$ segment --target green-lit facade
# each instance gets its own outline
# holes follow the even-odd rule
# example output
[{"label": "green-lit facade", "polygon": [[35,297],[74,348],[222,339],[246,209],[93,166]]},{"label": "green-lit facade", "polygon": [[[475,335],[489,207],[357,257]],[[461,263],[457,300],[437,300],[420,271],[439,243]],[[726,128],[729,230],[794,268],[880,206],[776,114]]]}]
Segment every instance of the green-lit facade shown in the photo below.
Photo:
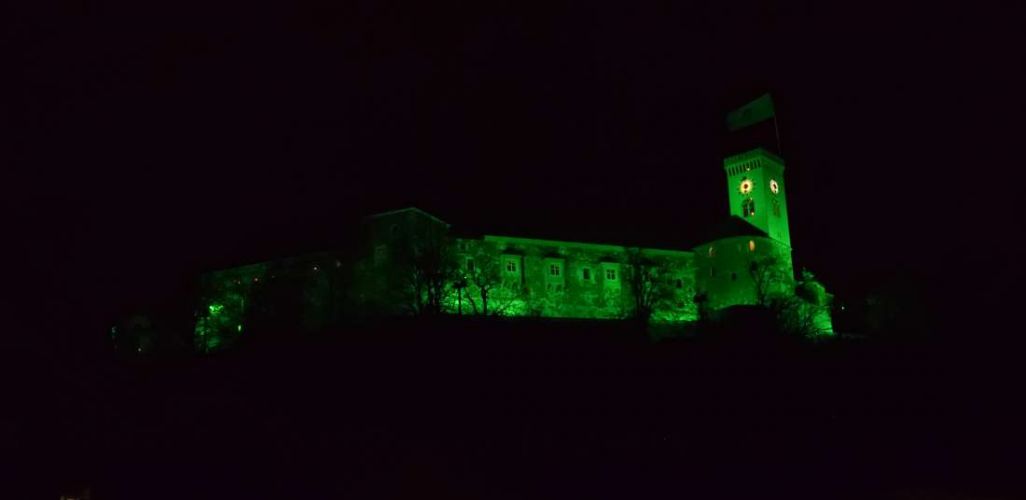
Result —
[{"label": "green-lit facade", "polygon": [[829,296],[819,285],[796,276],[792,265],[783,159],[761,148],[724,158],[723,167],[727,179],[729,215],[717,236],[693,248],[649,248],[495,235],[459,236],[447,222],[414,207],[366,217],[352,248],[213,272],[204,276],[195,332],[196,346],[203,351],[220,349],[251,329],[277,320],[314,330],[345,318],[426,314],[593,319],[639,319],[651,325],[684,326],[732,306],[765,305],[792,298],[812,319],[814,333],[830,333]]}]

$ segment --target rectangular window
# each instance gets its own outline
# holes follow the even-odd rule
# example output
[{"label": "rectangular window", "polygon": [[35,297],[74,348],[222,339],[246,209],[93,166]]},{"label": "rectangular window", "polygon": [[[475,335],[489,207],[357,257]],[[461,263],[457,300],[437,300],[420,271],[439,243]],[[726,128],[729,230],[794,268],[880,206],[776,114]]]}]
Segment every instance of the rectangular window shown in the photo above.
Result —
[{"label": "rectangular window", "polygon": [[514,260],[508,260],[507,259],[505,268],[508,273],[513,274],[517,272],[517,262]]},{"label": "rectangular window", "polygon": [[606,269],[605,278],[607,280],[611,281],[615,281],[617,278],[615,269]]},{"label": "rectangular window", "polygon": [[683,280],[679,278],[675,280],[675,287],[678,289],[682,289],[683,287]]},{"label": "rectangular window", "polygon": [[561,272],[560,265],[558,264],[550,264],[550,275],[553,276],[560,276]]},{"label": "rectangular window", "polygon": [[590,281],[591,279],[591,270],[588,268],[583,268],[582,271],[582,280],[586,281]]},{"label": "rectangular window", "polygon": [[743,216],[746,217],[755,216],[755,202],[752,198],[748,198],[742,201],[742,208]]}]

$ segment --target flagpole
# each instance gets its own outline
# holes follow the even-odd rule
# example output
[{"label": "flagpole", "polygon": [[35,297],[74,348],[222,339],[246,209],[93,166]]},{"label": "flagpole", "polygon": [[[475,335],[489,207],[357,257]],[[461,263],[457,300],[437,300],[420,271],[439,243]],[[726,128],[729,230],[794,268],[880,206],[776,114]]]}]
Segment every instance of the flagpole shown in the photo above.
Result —
[{"label": "flagpole", "polygon": [[780,140],[779,131],[775,110],[773,116],[775,134],[777,143],[778,144],[778,148],[777,152],[779,156],[783,156],[781,144]]}]

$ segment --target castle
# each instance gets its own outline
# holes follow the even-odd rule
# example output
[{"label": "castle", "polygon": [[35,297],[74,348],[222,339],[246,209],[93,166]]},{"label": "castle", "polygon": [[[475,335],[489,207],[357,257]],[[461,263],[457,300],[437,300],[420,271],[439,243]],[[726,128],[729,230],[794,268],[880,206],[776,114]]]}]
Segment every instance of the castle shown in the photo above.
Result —
[{"label": "castle", "polygon": [[830,334],[829,295],[815,282],[795,277],[791,256],[784,160],[766,149],[759,147],[723,158],[730,214],[713,239],[687,249],[648,248],[494,235],[460,236],[445,221],[414,207],[367,216],[353,248],[249,265],[208,273],[202,277],[202,306],[196,316],[195,340],[197,348],[206,352],[228,345],[252,327],[274,326],[318,329],[352,316],[433,314],[596,319],[636,318],[653,325],[682,326],[735,306],[760,305],[790,301],[798,304],[790,310],[808,323],[803,329],[820,334]]}]

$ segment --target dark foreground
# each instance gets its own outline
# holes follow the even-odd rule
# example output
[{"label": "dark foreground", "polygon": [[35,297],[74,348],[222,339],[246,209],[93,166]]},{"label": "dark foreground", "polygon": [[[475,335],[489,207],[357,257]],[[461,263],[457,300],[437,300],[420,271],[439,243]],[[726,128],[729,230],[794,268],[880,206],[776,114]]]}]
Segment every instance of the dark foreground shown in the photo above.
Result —
[{"label": "dark foreground", "polygon": [[609,326],[604,332],[580,325],[536,325],[529,329],[484,324],[458,327],[393,325],[342,335],[249,343],[234,351],[205,358],[140,359],[111,357],[64,366],[50,358],[49,373],[23,383],[15,401],[25,401],[24,418],[5,417],[5,438],[15,452],[8,468],[28,498],[57,498],[59,489],[89,484],[94,499],[369,498],[1014,498],[1023,496],[1023,414],[1018,405],[1022,394],[1013,355],[948,346],[869,342],[799,345],[784,341],[678,341],[651,345]]}]

